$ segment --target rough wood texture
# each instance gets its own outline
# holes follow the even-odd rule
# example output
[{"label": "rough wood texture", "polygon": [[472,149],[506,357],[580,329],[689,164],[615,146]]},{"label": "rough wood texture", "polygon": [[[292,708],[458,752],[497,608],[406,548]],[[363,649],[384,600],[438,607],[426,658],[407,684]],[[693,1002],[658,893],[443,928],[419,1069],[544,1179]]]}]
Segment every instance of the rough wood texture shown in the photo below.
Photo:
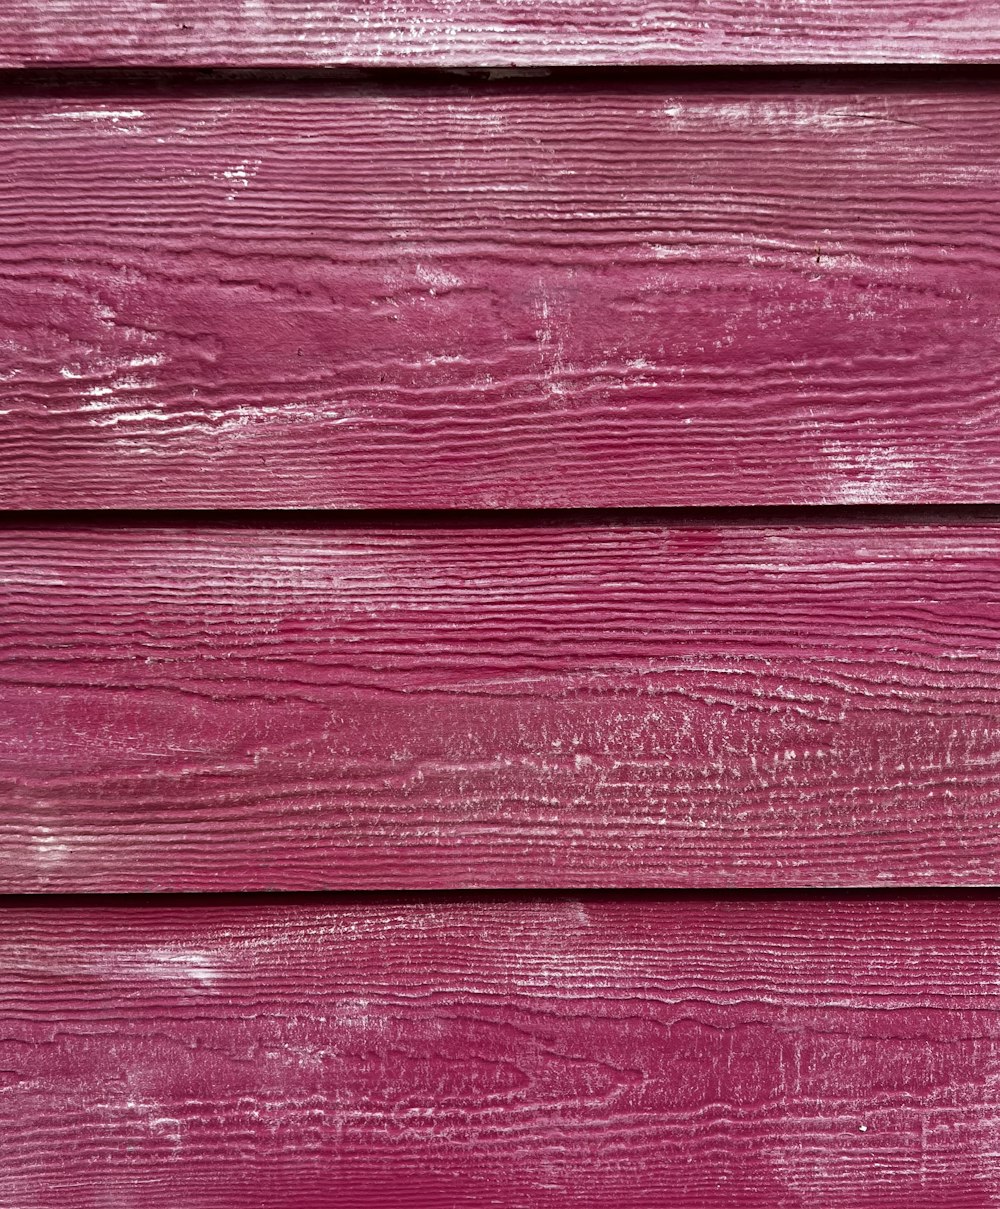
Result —
[{"label": "rough wood texture", "polygon": [[0,348],[0,507],[171,506],[596,506],[664,504],[996,501],[1000,496],[1000,259],[1000,92],[982,77],[936,84],[925,79],[732,83],[584,78],[569,81],[299,83],[289,90],[265,84],[135,86],[112,98],[80,88],[0,96]]},{"label": "rough wood texture", "polygon": [[161,0],[140,5],[130,0],[6,0],[0,22],[0,64],[228,65],[405,64],[440,65],[634,64],[973,61],[1000,59],[1000,31],[995,4],[987,0],[872,0],[766,0],[751,4],[738,0],[680,0],[668,7],[650,0],[246,0]]},{"label": "rough wood texture", "polygon": [[10,890],[97,890],[493,886],[986,884],[1000,880],[1000,671],[1000,524],[901,524],[864,520],[856,524],[456,526],[448,521],[411,529],[25,529],[0,535],[0,792],[0,886]]},{"label": "rough wood texture", "polygon": [[506,899],[491,901],[367,901],[235,906],[104,905],[4,909],[0,965],[2,1056],[0,1197],[16,1209],[107,1209],[108,1205],[164,1209],[358,1209],[455,1207],[633,1209],[987,1209],[997,1203],[1000,1104],[1000,907],[989,897]]}]

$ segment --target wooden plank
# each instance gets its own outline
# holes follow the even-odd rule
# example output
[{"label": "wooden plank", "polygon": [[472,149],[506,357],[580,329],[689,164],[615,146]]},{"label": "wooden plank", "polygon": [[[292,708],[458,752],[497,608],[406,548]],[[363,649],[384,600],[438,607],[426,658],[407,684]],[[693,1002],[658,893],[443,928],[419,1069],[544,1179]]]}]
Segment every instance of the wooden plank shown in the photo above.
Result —
[{"label": "wooden plank", "polygon": [[1000,525],[888,522],[871,523],[528,525],[497,523],[399,528],[72,528],[3,530],[0,540],[0,884],[6,890],[284,889],[527,886],[982,884],[1000,880],[1000,669]]},{"label": "wooden plank", "polygon": [[497,66],[553,64],[678,64],[982,62],[1000,59],[1000,29],[991,0],[871,0],[767,0],[751,5],[735,0],[681,0],[667,8],[650,0],[460,0],[274,0],[236,5],[218,0],[164,0],[139,6],[130,0],[7,0],[0,21],[0,65],[51,64],[118,65],[352,65]]},{"label": "wooden plank", "polygon": [[1000,498],[1000,274],[1000,92],[987,79],[723,81],[589,78],[504,81],[472,88],[459,81],[134,86],[115,96],[82,88],[0,96],[0,158],[5,165],[0,208],[0,504],[4,507],[450,507],[994,501]]},{"label": "wooden plank", "polygon": [[821,897],[394,900],[179,906],[133,904],[7,908],[2,915],[0,1002],[4,1018],[0,1190],[11,1207],[101,1209],[108,1204],[226,1209],[506,1206],[647,1209],[791,1209],[795,1207],[986,1209],[1000,1192],[997,1132],[1000,1115],[1000,912],[995,894],[966,898]]}]

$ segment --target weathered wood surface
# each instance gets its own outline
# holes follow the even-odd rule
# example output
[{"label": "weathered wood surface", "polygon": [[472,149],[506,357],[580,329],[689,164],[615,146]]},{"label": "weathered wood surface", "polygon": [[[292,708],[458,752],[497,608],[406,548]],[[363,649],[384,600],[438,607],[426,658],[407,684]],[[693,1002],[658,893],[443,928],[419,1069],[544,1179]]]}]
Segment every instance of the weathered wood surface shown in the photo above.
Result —
[{"label": "weathered wood surface", "polygon": [[984,884],[1000,881],[1000,670],[1000,525],[861,520],[810,524],[459,525],[437,517],[412,528],[28,528],[0,533],[0,888],[11,890],[286,889],[496,886]]},{"label": "weathered wood surface", "polygon": [[437,1207],[682,1209],[988,1209],[1000,1186],[997,1139],[1000,1116],[1000,907],[993,894],[980,897],[510,898],[495,900],[367,900],[269,905],[110,905],[5,908],[0,943],[0,1010],[3,1014],[0,1197],[16,1209],[105,1209],[106,1205],[202,1209]]},{"label": "weathered wood surface", "polygon": [[531,506],[994,501],[1000,498],[1000,261],[1000,92],[984,76],[941,83],[915,78],[776,82],[598,78],[467,83],[313,82],[128,87],[113,97],[91,89],[9,91],[0,98],[0,507],[179,506]]},{"label": "weathered wood surface", "polygon": [[668,7],[649,0],[357,0],[260,0],[238,4],[221,0],[164,0],[140,5],[129,0],[6,0],[0,20],[0,64],[225,65],[409,64],[438,65],[635,64],[970,61],[996,61],[1000,56],[1000,31],[995,4],[987,0],[872,0],[771,0],[750,4],[737,0],[680,0]]}]

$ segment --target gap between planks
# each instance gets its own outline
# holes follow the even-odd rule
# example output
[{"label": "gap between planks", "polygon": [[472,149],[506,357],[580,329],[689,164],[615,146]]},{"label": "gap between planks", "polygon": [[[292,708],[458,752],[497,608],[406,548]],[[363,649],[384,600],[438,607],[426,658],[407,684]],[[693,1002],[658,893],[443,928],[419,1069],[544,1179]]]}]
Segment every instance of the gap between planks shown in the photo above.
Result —
[{"label": "gap between planks", "polygon": [[563,528],[567,527],[685,525],[795,527],[980,524],[992,525],[1000,521],[1000,503],[975,504],[819,505],[614,508],[460,509],[49,509],[0,511],[0,529],[141,528],[378,529],[412,528],[429,529]]},{"label": "gap between planks", "polygon": [[340,890],[148,891],[0,893],[0,912],[22,908],[63,910],[68,908],[149,909],[189,909],[195,911],[208,907],[245,907],[248,911],[270,906],[376,906],[380,904],[448,905],[496,903],[522,904],[609,903],[651,902],[685,904],[703,903],[860,902],[994,902],[1000,900],[1000,886],[898,886],[828,887],[819,886],[734,888],[682,887],[660,888],[603,888],[581,887],[497,889],[493,888]]},{"label": "gap between planks", "polygon": [[936,91],[991,90],[1000,86],[1000,64],[819,64],[633,66],[598,65],[500,68],[464,67],[199,67],[171,66],[136,67],[94,66],[0,68],[0,94],[20,95],[24,90],[86,89],[111,96],[163,86],[166,91],[199,91],[236,96],[289,89],[304,92],[321,92],[344,86],[426,91],[461,88],[489,91],[508,91],[517,87],[578,91],[582,87],[597,92],[629,87],[716,86],[734,82],[750,92],[757,86],[769,92],[782,83],[791,90],[822,91],[827,88],[877,88],[888,93],[933,87]]}]

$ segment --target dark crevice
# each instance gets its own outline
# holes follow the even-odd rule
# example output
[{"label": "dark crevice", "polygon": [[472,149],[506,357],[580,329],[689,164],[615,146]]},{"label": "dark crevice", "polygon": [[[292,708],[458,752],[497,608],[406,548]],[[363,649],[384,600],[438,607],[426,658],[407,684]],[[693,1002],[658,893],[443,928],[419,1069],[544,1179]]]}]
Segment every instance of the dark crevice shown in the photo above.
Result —
[{"label": "dark crevice", "polygon": [[0,69],[0,94],[48,93],[97,94],[120,97],[135,93],[205,93],[330,92],[342,87],[401,91],[482,90],[498,92],[523,91],[624,91],[730,88],[745,92],[852,92],[871,90],[886,93],[928,89],[943,92],[994,91],[1000,84],[1000,64],[843,65],[687,66],[543,66],[502,68],[368,67],[344,66],[314,67],[139,67],[60,65]]},{"label": "dark crevice", "polygon": [[311,906],[355,903],[370,906],[382,903],[425,903],[552,902],[575,900],[592,903],[633,901],[718,902],[763,903],[785,901],[890,901],[995,902],[1000,896],[1000,888],[985,887],[922,887],[734,889],[693,888],[683,889],[502,889],[348,890],[293,891],[259,890],[218,892],[198,890],[180,892],[76,893],[42,892],[31,894],[0,894],[0,910],[30,907],[55,909],[105,907],[109,908],[242,907],[252,909],[270,905],[294,905]]},{"label": "dark crevice", "polygon": [[95,528],[107,529],[212,528],[309,529],[390,529],[403,528],[494,529],[556,527],[650,526],[816,527],[930,525],[994,525],[1000,522],[1000,504],[955,504],[744,506],[697,506],[613,508],[427,509],[412,508],[340,510],[304,509],[79,509],[0,512],[0,529]]}]

